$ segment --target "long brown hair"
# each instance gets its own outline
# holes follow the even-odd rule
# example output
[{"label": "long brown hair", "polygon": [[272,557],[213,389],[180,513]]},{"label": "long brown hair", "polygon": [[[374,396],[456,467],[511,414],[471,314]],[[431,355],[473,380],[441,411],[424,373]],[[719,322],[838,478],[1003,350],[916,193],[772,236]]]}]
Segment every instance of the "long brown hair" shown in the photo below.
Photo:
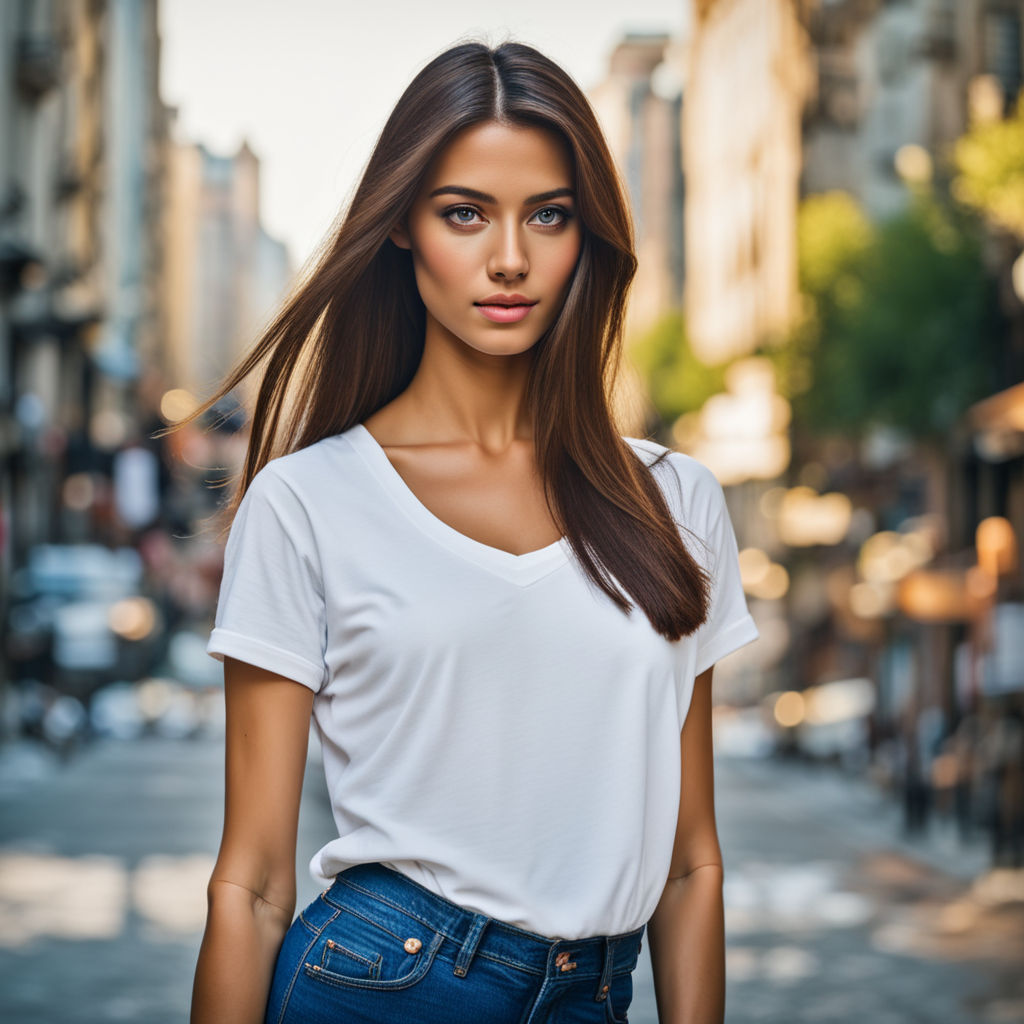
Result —
[{"label": "long brown hair", "polygon": [[620,179],[591,106],[572,78],[554,62],[529,45],[508,41],[493,48],[476,41],[458,44],[435,57],[410,82],[384,126],[350,204],[251,351],[228,373],[218,391],[175,428],[205,412],[262,366],[244,469],[227,512],[231,518],[253,477],[269,460],[349,429],[395,398],[410,384],[423,352],[426,313],[416,285],[410,251],[389,243],[389,230],[404,218],[420,190],[429,162],[460,130],[486,122],[551,128],[565,138],[573,155],[581,249],[562,311],[536,345],[524,399],[533,421],[537,465],[551,513],[587,575],[625,613],[633,607],[623,590],[637,602],[656,630],[672,641],[692,632],[707,618],[708,575],[687,550],[656,479],[615,428],[609,398],[619,366],[626,296],[636,270],[632,223]]}]

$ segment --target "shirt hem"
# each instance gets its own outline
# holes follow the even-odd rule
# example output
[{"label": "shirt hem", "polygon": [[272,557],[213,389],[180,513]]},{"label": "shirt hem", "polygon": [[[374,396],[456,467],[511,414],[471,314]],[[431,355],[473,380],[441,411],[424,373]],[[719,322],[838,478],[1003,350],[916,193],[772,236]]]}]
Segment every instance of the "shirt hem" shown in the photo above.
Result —
[{"label": "shirt hem", "polygon": [[296,654],[283,650],[256,638],[249,637],[221,627],[215,627],[211,633],[205,652],[218,661],[223,661],[225,655],[245,661],[256,666],[287,677],[318,693],[324,678],[324,670]]},{"label": "shirt hem", "polygon": [[760,634],[751,615],[747,613],[720,632],[705,646],[697,652],[695,675],[699,675],[727,655],[759,638]]}]

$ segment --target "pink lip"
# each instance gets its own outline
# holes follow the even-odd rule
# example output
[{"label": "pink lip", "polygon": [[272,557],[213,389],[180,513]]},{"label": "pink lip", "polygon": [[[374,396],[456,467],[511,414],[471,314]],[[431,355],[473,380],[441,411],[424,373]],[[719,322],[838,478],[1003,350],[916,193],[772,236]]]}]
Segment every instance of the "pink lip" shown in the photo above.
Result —
[{"label": "pink lip", "polygon": [[482,305],[478,304],[477,307],[486,318],[498,323],[511,323],[520,321],[525,318],[532,308],[532,305]]}]

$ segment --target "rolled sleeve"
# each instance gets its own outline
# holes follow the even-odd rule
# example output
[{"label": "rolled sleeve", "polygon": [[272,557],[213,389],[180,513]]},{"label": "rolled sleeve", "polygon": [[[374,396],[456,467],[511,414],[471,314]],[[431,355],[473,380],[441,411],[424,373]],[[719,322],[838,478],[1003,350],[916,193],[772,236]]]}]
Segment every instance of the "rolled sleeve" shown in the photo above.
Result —
[{"label": "rolled sleeve", "polygon": [[223,572],[214,624],[205,651],[220,662],[227,655],[297,681],[317,692],[324,684],[328,675],[325,661],[326,637],[325,603],[319,558],[308,515],[301,501],[271,461],[253,478],[236,512],[225,547]]},{"label": "rolled sleeve", "polygon": [[675,469],[674,488],[667,493],[681,529],[681,534],[691,553],[709,575],[710,585],[707,617],[694,635],[697,650],[695,672],[699,675],[727,655],[759,638],[759,632],[747,606],[740,573],[737,542],[722,486],[709,468],[690,456],[672,451],[667,460]]},{"label": "rolled sleeve", "polygon": [[759,632],[748,608],[741,578],[737,541],[721,485],[708,469],[704,483],[707,494],[708,519],[712,524],[705,534],[708,549],[711,584],[708,617],[697,632],[697,656],[695,672],[699,675],[727,655],[759,638]]}]

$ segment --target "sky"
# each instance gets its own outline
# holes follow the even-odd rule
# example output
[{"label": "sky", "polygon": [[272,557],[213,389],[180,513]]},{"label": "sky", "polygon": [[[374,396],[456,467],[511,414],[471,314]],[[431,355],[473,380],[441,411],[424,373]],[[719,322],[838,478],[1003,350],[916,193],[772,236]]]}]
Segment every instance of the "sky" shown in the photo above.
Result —
[{"label": "sky", "polygon": [[440,52],[459,41],[477,37],[493,46],[507,38],[532,44],[562,65],[585,91],[604,79],[611,50],[625,32],[667,32],[676,38],[684,31],[690,0],[631,0],[627,3],[569,0],[520,0],[491,15],[479,0],[292,0],[160,0],[161,90],[165,102],[178,108],[177,140],[201,142],[218,155],[232,155],[245,138],[261,162],[261,205],[264,228],[287,244],[296,267],[308,257],[350,195],[389,112],[415,73]]}]

